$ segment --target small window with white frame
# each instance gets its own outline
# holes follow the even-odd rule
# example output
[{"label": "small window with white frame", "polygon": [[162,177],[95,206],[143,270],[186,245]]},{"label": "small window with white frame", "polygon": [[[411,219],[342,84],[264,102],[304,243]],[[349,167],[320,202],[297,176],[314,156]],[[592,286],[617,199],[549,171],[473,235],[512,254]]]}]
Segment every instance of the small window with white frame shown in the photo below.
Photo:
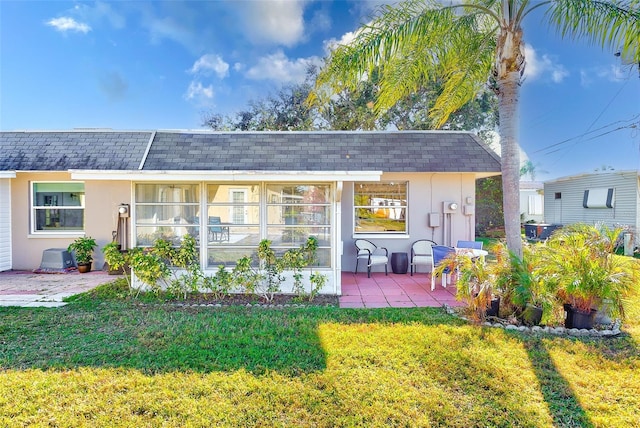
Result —
[{"label": "small window with white frame", "polygon": [[84,231],[85,190],[83,182],[32,182],[31,191],[31,233],[35,234],[60,233],[75,233]]},{"label": "small window with white frame", "polygon": [[354,183],[354,233],[366,234],[373,233],[390,234],[407,233],[407,208],[408,182],[404,181],[397,182],[370,182]]}]

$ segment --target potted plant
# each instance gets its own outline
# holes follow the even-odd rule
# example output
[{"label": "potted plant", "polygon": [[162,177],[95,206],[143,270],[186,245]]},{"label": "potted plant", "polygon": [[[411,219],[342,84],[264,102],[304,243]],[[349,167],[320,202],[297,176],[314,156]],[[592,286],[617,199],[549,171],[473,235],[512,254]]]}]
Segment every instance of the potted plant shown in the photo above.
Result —
[{"label": "potted plant", "polygon": [[123,274],[127,275],[130,274],[130,268],[126,250],[121,250],[120,245],[115,242],[111,242],[104,246],[102,250],[104,254],[104,258],[108,268],[109,275],[118,275]]},{"label": "potted plant", "polygon": [[571,328],[592,328],[596,312],[604,302],[608,302],[605,309],[610,315],[624,318],[624,310],[623,301],[640,281],[640,262],[632,258],[614,254],[615,243],[622,230],[618,228],[610,229],[605,226],[595,226],[583,224],[576,224],[557,231],[548,241],[542,252],[542,262],[539,270],[545,277],[548,284],[552,284],[557,287],[558,293],[565,303],[565,308],[572,312],[567,317],[565,325]]},{"label": "potted plant", "polygon": [[452,254],[441,262],[434,270],[434,274],[441,275],[446,271],[454,272],[457,277],[456,286],[456,299],[466,302],[472,320],[476,322],[481,322],[488,316],[498,316],[499,312],[500,298],[493,285],[494,279],[491,269],[482,261],[473,259],[464,254]]},{"label": "potted plant", "polygon": [[529,325],[539,325],[545,312],[549,312],[552,308],[555,298],[549,283],[545,282],[537,267],[539,266],[536,250],[540,246],[523,243],[523,256],[520,258],[508,250],[505,243],[495,245],[496,261],[494,269],[496,280],[496,286],[504,297],[506,306],[510,307],[516,317],[523,323]]},{"label": "potted plant", "polygon": [[93,259],[93,252],[97,245],[95,239],[88,237],[79,237],[68,246],[68,251],[73,252],[76,261],[78,266],[78,271],[82,273],[90,272]]}]

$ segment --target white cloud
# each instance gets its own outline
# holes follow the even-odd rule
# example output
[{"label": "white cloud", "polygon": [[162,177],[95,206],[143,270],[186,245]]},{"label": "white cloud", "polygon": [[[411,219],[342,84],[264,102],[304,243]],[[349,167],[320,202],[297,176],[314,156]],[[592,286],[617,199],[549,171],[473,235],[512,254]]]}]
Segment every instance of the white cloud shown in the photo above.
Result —
[{"label": "white cloud", "polygon": [[214,93],[212,85],[204,86],[201,82],[193,80],[190,84],[184,97],[189,100],[198,99],[198,100],[209,99],[213,99]]},{"label": "white cloud", "polygon": [[604,78],[608,80],[613,82],[622,80],[628,77],[628,76],[624,71],[622,67],[618,65],[613,64],[606,68],[602,68],[598,70],[598,77]]},{"label": "white cloud", "polygon": [[197,73],[205,74],[206,75],[212,72],[216,74],[220,79],[225,78],[228,74],[229,68],[229,64],[224,61],[219,55],[209,54],[205,54],[198,59],[193,65],[189,71],[194,74]]},{"label": "white cloud", "polygon": [[596,67],[580,70],[581,86],[587,87],[599,80],[605,80],[611,82],[619,82],[628,78],[628,71],[625,71],[624,67],[616,64],[613,64],[607,67]]},{"label": "white cloud", "polygon": [[59,31],[64,33],[69,31],[80,32],[85,34],[91,31],[91,27],[87,24],[78,22],[74,19],[70,17],[61,17],[57,18],[53,18],[46,22],[46,25],[50,26]]},{"label": "white cloud", "polygon": [[120,29],[124,28],[126,21],[124,16],[114,11],[109,3],[98,1],[92,5],[86,4],[79,4],[74,6],[72,13],[80,17],[84,20],[95,23],[105,18],[113,28]]},{"label": "white cloud", "polygon": [[268,1],[239,2],[235,4],[240,8],[243,24],[247,37],[255,43],[266,44],[279,44],[291,47],[305,38],[305,30],[303,13],[306,0],[273,0]]},{"label": "white cloud", "polygon": [[581,86],[585,87],[589,86],[593,83],[593,79],[590,75],[588,71],[584,70],[580,70],[580,76]]},{"label": "white cloud", "polygon": [[158,18],[153,17],[144,22],[148,29],[153,43],[158,43],[165,39],[173,40],[183,45],[188,46],[192,45],[193,37],[191,31],[170,17]]},{"label": "white cloud", "polygon": [[323,42],[323,49],[327,55],[331,53],[337,46],[342,45],[346,45],[350,43],[354,40],[356,36],[356,32],[348,32],[344,34],[339,40],[334,38],[332,38]]},{"label": "white cloud", "polygon": [[331,29],[332,23],[331,17],[327,10],[320,10],[316,11],[310,21],[309,28],[310,26],[310,31],[327,31]]},{"label": "white cloud", "polygon": [[282,83],[299,83],[304,82],[309,65],[321,65],[321,59],[317,57],[299,58],[295,60],[291,60],[281,51],[277,51],[276,53],[260,58],[255,66],[251,67],[245,74],[247,78],[255,80],[273,80]]},{"label": "white cloud", "polygon": [[555,83],[561,83],[570,74],[562,64],[556,62],[554,58],[546,54],[539,58],[536,51],[529,45],[525,45],[525,53],[526,63],[524,77],[528,80],[534,80],[545,76]]}]

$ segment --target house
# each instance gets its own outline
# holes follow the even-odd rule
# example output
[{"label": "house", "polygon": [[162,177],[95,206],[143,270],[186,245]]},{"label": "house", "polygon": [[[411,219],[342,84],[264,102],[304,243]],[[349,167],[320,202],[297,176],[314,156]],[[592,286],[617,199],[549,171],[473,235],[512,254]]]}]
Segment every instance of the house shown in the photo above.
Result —
[{"label": "house", "polygon": [[[1,269],[33,269],[39,266],[44,249],[65,248],[77,236],[88,235],[96,239],[101,247],[115,239],[125,247],[150,245],[159,236],[177,243],[187,233],[197,238],[203,270],[213,272],[220,265],[232,266],[240,257],[254,253],[261,239],[268,238],[277,250],[298,247],[310,234],[319,238],[319,266],[329,279],[323,293],[340,294],[340,271],[355,269],[355,238],[367,238],[393,252],[408,252],[413,241],[424,237],[448,245],[460,239],[471,240],[475,237],[475,179],[499,174],[500,162],[498,156],[472,133],[439,131],[380,132],[245,132],[76,130],[72,131],[0,132],[0,257]],[[97,253],[95,269],[103,265],[101,252]]]},{"label": "house", "polygon": [[[611,227],[624,226],[634,233],[640,229],[640,188],[639,173],[636,169],[627,171],[611,171],[570,176],[544,182],[544,212],[545,222],[564,225],[582,222],[592,224],[601,223]],[[637,246],[638,239],[636,234],[635,240]]]},{"label": "house", "polygon": [[524,223],[532,222],[539,223],[543,222],[544,218],[544,198],[543,183],[532,181],[520,181],[519,185],[520,203],[520,210],[521,222]]}]

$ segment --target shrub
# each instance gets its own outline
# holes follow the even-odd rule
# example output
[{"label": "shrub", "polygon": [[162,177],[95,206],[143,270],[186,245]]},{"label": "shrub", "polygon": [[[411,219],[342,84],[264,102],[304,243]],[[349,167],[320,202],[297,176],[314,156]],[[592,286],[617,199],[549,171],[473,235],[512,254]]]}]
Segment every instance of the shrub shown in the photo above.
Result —
[{"label": "shrub", "polygon": [[540,257],[539,271],[547,283],[557,288],[560,297],[582,312],[588,312],[593,308],[601,307],[604,301],[608,302],[607,309],[610,315],[624,317],[624,300],[637,290],[640,279],[640,262],[632,258],[614,254],[616,241],[622,229],[617,228],[611,229],[603,225],[595,226],[584,224],[575,224],[556,231],[547,242],[539,247]]}]

